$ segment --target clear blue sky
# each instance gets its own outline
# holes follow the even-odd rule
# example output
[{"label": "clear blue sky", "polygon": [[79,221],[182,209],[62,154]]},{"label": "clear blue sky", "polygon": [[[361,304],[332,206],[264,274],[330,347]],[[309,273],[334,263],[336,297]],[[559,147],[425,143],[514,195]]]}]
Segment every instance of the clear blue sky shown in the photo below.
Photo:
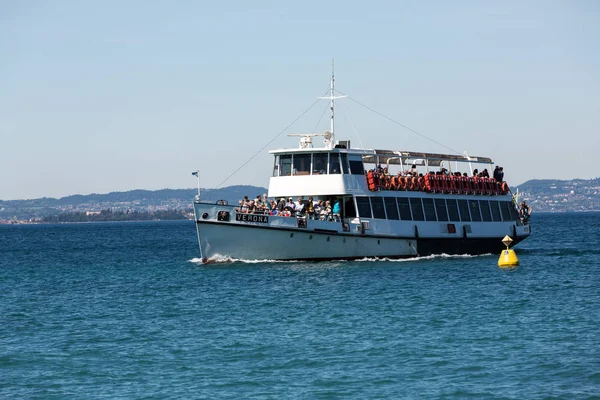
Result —
[{"label": "clear blue sky", "polygon": [[[0,199],[51,197],[125,190],[196,187],[190,172],[200,168],[203,187],[214,187],[275,136],[327,89],[332,56],[336,64],[336,88],[398,121],[451,148],[491,158],[505,168],[505,177],[512,186],[533,178],[591,178],[600,176],[600,1],[311,1],[293,2],[271,1],[31,1],[27,2],[0,0]],[[336,139],[351,138],[353,145],[359,145],[352,123],[365,147],[440,152],[447,150],[405,130],[347,100],[337,101]],[[223,185],[242,184],[267,185],[273,162],[266,150]],[[313,109],[288,132],[322,131],[329,125],[326,118],[316,125],[326,106],[325,102]],[[298,139],[281,136],[271,147],[295,147]]]}]

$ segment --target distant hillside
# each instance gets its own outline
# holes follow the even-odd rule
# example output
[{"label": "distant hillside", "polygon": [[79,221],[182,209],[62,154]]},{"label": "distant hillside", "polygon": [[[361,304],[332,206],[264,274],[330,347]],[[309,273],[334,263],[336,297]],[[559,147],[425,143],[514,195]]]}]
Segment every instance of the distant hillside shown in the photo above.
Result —
[{"label": "distant hillside", "polygon": [[[520,195],[520,199],[524,199],[531,204],[534,210],[545,212],[575,212],[600,211],[600,178],[588,180],[579,179],[569,180],[530,180],[518,186]],[[513,193],[517,188],[512,188]]]},{"label": "distant hillside", "polygon": [[[104,210],[115,212],[165,212],[171,210],[190,210],[197,189],[163,189],[154,191],[146,190],[134,190],[123,192],[113,192],[105,194],[73,195],[57,199],[53,198],[43,198],[27,200],[0,200],[0,221],[37,219],[67,213],[95,213]],[[529,202],[535,211],[553,212],[584,211],[600,211],[600,178],[589,180],[530,180],[518,186],[520,198]],[[240,185],[216,189],[201,189],[201,199],[211,201],[226,200],[231,204],[235,204],[246,195],[252,198],[267,192],[267,188],[245,185]]]},{"label": "distant hillside", "polygon": [[[197,193],[197,189],[164,189],[155,191],[147,190],[133,190],[125,192],[113,192],[105,194],[73,195],[60,198],[44,198],[25,200],[0,200],[0,220],[9,220],[13,219],[26,220],[54,215],[67,212],[96,212],[107,209],[115,211],[128,211],[183,210],[191,208],[194,197]],[[226,200],[230,203],[235,203],[245,195],[254,197],[267,191],[266,188],[247,185],[239,185],[216,189],[201,189],[201,197],[205,200]]]}]

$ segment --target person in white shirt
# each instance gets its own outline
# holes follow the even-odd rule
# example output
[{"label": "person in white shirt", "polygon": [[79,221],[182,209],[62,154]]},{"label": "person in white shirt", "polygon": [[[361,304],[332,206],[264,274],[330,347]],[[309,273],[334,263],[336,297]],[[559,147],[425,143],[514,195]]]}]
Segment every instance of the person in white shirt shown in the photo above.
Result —
[{"label": "person in white shirt", "polygon": [[302,198],[303,197],[299,197],[297,201],[295,203],[295,208],[296,212],[301,213],[303,212],[304,206],[304,202]]}]

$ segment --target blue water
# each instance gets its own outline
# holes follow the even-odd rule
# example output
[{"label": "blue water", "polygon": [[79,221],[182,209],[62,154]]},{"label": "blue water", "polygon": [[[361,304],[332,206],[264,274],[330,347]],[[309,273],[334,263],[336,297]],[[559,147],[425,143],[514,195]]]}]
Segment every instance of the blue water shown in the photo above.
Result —
[{"label": "blue water", "polygon": [[409,261],[377,261],[310,263],[244,263],[205,265],[192,261],[199,256],[193,222],[164,222],[11,226],[0,226],[0,398],[89,399],[103,398],[348,399],[432,398],[549,399],[600,398],[600,214],[533,215],[533,236],[516,248],[522,266],[510,271],[497,268],[498,255],[471,257],[438,257]]}]

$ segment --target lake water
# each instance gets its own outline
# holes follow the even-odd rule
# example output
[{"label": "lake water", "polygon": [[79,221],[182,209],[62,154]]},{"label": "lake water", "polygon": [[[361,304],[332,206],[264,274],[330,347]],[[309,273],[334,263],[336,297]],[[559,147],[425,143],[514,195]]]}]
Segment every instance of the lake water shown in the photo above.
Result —
[{"label": "lake water", "polygon": [[199,253],[193,221],[167,222],[0,226],[0,398],[89,399],[107,398],[344,399],[436,398],[545,399],[600,398],[600,213],[582,214],[534,214],[532,237],[515,247],[522,266],[508,271],[496,267],[499,254],[473,257],[437,257],[399,261],[243,263],[204,265],[198,262]]}]

